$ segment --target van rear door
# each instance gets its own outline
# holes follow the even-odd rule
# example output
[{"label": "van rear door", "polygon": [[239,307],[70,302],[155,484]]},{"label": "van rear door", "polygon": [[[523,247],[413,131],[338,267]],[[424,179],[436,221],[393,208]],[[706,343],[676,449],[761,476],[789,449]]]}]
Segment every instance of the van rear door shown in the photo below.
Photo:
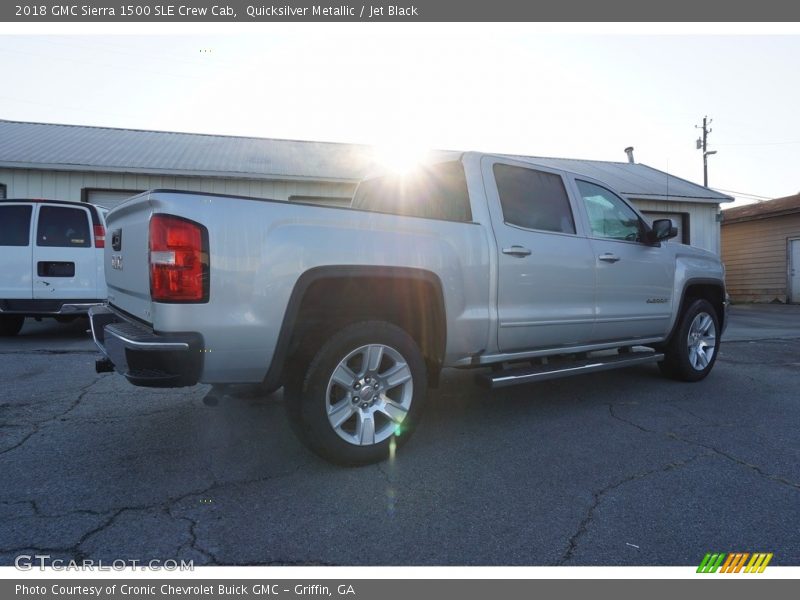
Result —
[{"label": "van rear door", "polygon": [[97,269],[91,215],[88,207],[57,204],[37,203],[35,235],[33,246],[33,299],[97,299]]},{"label": "van rear door", "polygon": [[32,252],[32,223],[33,207],[29,204],[24,203],[2,202],[0,206],[0,300],[31,300],[33,287],[31,274]]}]

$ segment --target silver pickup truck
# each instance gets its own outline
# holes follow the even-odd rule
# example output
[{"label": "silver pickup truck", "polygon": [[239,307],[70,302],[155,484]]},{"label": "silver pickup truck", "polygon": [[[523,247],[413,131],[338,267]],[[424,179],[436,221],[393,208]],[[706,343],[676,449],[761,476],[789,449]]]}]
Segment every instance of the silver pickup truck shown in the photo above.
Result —
[{"label": "silver pickup truck", "polygon": [[668,218],[648,223],[629,203],[602,182],[508,156],[465,153],[402,176],[389,174],[366,179],[358,186],[350,208],[326,207],[242,197],[160,190],[139,194],[107,215],[106,272],[109,305],[91,310],[92,334],[105,357],[98,360],[98,371],[116,369],[135,385],[156,387],[259,382],[267,393],[283,385],[287,415],[298,436],[313,451],[336,463],[361,464],[382,460],[409,437],[421,416],[428,387],[437,385],[443,367],[476,369],[480,384],[499,387],[655,361],[665,375],[691,382],[704,378],[715,364],[727,309],[723,267],[715,254],[667,240],[677,233]]}]

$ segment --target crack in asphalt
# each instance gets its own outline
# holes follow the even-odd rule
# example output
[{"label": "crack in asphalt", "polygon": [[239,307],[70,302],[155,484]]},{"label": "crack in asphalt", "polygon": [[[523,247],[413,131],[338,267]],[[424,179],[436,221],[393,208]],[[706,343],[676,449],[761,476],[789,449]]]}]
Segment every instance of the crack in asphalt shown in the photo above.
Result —
[{"label": "crack in asphalt", "polygon": [[92,387],[101,381],[102,376],[98,376],[90,383],[78,389],[79,394],[70,404],[66,410],[58,414],[43,420],[32,423],[32,430],[18,442],[10,447],[0,450],[0,456],[12,451],[24,445],[27,441],[41,430],[41,428],[51,423],[64,417],[76,408],[77,408],[90,389]]},{"label": "crack in asphalt", "polygon": [[[34,516],[42,518],[59,518],[79,514],[88,514],[108,517],[103,523],[86,531],[74,545],[60,547],[23,546],[10,548],[0,548],[0,553],[11,553],[29,550],[37,552],[57,552],[71,555],[74,559],[80,561],[89,556],[80,549],[91,537],[111,527],[124,512],[150,511],[159,509],[165,512],[171,518],[188,522],[189,547],[210,559],[209,564],[215,565],[226,564],[213,553],[200,545],[196,529],[200,522],[188,516],[176,516],[172,512],[176,504],[194,496],[203,496],[216,489],[241,486],[292,476],[307,465],[302,463],[287,471],[248,479],[224,482],[214,481],[204,488],[187,492],[156,503],[110,508],[103,511],[80,509],[57,514],[44,514],[35,500],[0,501],[0,504],[10,505],[15,504],[27,504],[33,508]],[[179,549],[188,543],[180,544]],[[311,564],[325,564],[323,563],[307,563]]]},{"label": "crack in asphalt", "polygon": [[614,404],[608,404],[609,412],[611,417],[647,433],[666,436],[665,437],[693,446],[704,448],[740,466],[745,467],[755,472],[760,476],[771,481],[790,487],[796,490],[800,490],[800,483],[793,482],[785,478],[770,474],[763,470],[760,466],[749,463],[722,450],[714,446],[683,437],[673,432],[664,432],[644,427],[630,420],[616,414],[613,409]]},{"label": "crack in asphalt", "polygon": [[35,500],[0,500],[0,504],[8,506],[23,504],[30,506],[33,512],[33,516],[39,518],[61,518],[81,514],[85,514],[97,516],[104,516],[112,512],[114,508],[101,511],[89,509],[78,509],[56,514],[48,514],[43,511]]},{"label": "crack in asphalt", "polygon": [[634,422],[619,416],[614,412],[613,408],[614,404],[608,404],[608,409],[611,417],[615,419],[623,422],[644,432],[649,433],[660,433],[660,432],[646,428]]},{"label": "crack in asphalt", "polygon": [[725,424],[714,421],[712,421],[702,416],[695,413],[687,408],[678,405],[679,400],[667,400],[665,403],[671,406],[679,411],[687,413],[695,419],[702,422],[715,427],[721,427]]},{"label": "crack in asphalt", "polygon": [[789,336],[785,337],[778,337],[743,339],[727,340],[723,339],[724,344],[738,344],[742,343],[763,342],[774,342],[778,343],[788,341],[793,341],[800,340],[800,337],[796,336]]},{"label": "crack in asphalt", "polygon": [[[207,564],[214,565],[219,565],[223,564],[217,556],[208,549],[200,546],[196,529],[199,523],[196,520],[186,516],[177,517],[178,519],[189,523],[189,530],[188,530],[190,538],[188,544],[189,547],[207,558],[208,560]],[[176,554],[187,545],[185,542],[177,549]],[[174,518],[176,518],[175,516],[170,514]]]},{"label": "crack in asphalt", "polygon": [[646,478],[656,474],[666,472],[683,467],[698,459],[709,455],[709,453],[703,453],[691,457],[685,460],[668,463],[657,468],[633,474],[608,485],[592,493],[592,502],[585,516],[579,524],[575,532],[570,538],[565,552],[556,564],[562,566],[571,560],[578,547],[579,540],[586,534],[594,518],[595,511],[601,502],[605,494],[628,483]]},{"label": "crack in asphalt", "polygon": [[324,561],[308,560],[284,560],[278,559],[273,561],[261,562],[248,561],[246,562],[237,562],[234,566],[341,566],[338,564]]},{"label": "crack in asphalt", "polygon": [[[614,410],[614,404],[607,404],[610,417],[648,434],[662,435],[670,439],[695,447],[703,448],[707,451],[682,461],[669,463],[658,468],[628,476],[601,489],[592,493],[592,502],[585,516],[579,524],[575,532],[568,541],[567,549],[556,564],[563,565],[572,559],[578,547],[579,541],[587,532],[594,518],[595,511],[600,504],[605,494],[627,483],[645,478],[660,473],[683,467],[699,458],[718,455],[740,466],[750,469],[765,479],[800,490],[800,484],[793,482],[781,477],[767,473],[760,466],[749,463],[711,445],[685,438],[673,432],[663,432],[645,427],[629,419],[620,416]],[[711,423],[687,410],[682,409],[696,418],[704,422]]]},{"label": "crack in asphalt", "polygon": [[111,514],[103,523],[86,531],[75,544],[68,546],[47,546],[29,545],[10,548],[0,548],[0,553],[12,553],[30,550],[37,553],[56,552],[70,555],[76,560],[81,560],[83,557],[79,549],[81,545],[93,535],[107,528],[115,521],[117,517],[128,509],[119,509]]},{"label": "crack in asphalt", "polygon": [[77,419],[73,418],[66,419],[62,419],[63,422],[68,423],[77,422],[81,424],[115,424],[121,421],[132,420],[168,413],[175,414],[182,408],[188,411],[189,407],[183,405],[189,404],[193,401],[191,400],[181,404],[174,404],[167,408],[122,415],[113,415],[105,417],[87,418],[81,418]]}]

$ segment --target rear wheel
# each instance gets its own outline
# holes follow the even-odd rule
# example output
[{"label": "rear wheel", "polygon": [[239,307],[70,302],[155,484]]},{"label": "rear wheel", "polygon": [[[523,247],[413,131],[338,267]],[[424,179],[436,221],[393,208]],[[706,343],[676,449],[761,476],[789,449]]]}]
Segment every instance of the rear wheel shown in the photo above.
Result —
[{"label": "rear wheel", "polygon": [[19,333],[23,326],[25,318],[23,315],[4,315],[0,317],[0,336],[7,337],[15,336]]},{"label": "rear wheel", "polygon": [[405,331],[389,323],[377,321],[366,321],[349,325],[332,336],[321,348],[305,367],[296,368],[287,383],[285,401],[287,414],[297,435],[313,452],[334,463],[348,465],[367,464],[383,460],[408,439],[420,418],[427,390],[425,362],[417,345]]},{"label": "rear wheel", "polygon": [[664,350],[665,360],[658,364],[663,374],[679,380],[692,382],[701,380],[709,374],[715,363],[719,348],[719,321],[714,307],[707,300],[699,299],[692,302],[682,315],[677,329]]}]

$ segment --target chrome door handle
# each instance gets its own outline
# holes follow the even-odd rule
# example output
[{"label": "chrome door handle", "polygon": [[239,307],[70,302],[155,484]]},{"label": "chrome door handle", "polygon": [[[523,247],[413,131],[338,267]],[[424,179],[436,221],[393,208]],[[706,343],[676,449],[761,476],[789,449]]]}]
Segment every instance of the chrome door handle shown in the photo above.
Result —
[{"label": "chrome door handle", "polygon": [[502,251],[505,254],[517,257],[522,257],[527,256],[531,254],[531,250],[520,246],[515,245],[508,248],[503,248]]},{"label": "chrome door handle", "polygon": [[598,259],[605,262],[614,263],[618,262],[620,259],[620,257],[612,254],[610,253],[606,253],[598,257]]}]

